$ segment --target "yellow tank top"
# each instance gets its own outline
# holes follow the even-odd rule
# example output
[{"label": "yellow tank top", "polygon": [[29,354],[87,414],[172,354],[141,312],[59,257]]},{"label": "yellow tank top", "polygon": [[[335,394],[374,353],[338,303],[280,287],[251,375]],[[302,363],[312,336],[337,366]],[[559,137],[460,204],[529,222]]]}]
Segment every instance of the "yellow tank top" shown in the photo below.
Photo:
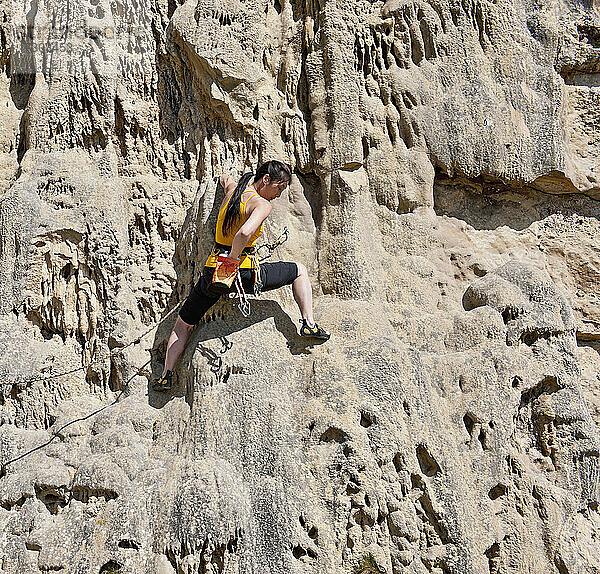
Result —
[{"label": "yellow tank top", "polygon": [[[242,195],[240,206],[240,216],[235,222],[228,232],[227,235],[223,234],[223,223],[229,202],[231,197],[219,211],[216,227],[215,241],[221,245],[231,246],[236,233],[249,217],[246,214],[246,205],[249,200],[256,195],[260,195],[254,190],[248,187]],[[263,223],[261,223],[250,239],[246,247],[251,247],[255,246],[256,240],[262,235],[263,229]],[[240,268],[252,268],[252,258],[242,253]],[[207,260],[205,265],[208,267],[215,267],[218,255],[213,252]],[[249,191],[252,192],[244,201],[244,194]]]}]

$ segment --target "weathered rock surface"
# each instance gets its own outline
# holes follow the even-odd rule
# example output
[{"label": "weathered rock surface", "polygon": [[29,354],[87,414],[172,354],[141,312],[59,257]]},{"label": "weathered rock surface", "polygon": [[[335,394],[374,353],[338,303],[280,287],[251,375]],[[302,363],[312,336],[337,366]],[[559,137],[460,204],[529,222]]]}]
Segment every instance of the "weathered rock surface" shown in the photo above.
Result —
[{"label": "weathered rock surface", "polygon": [[[600,386],[600,221],[600,6],[596,0],[466,0],[148,1],[0,2],[0,481],[0,573],[122,573],[577,574],[600,572],[599,458]],[[225,171],[237,176],[271,157],[289,162],[295,174],[287,195],[276,201],[264,235],[269,242],[287,225],[291,239],[277,250],[276,258],[305,262],[313,278],[317,317],[334,335],[325,345],[309,346],[297,336],[292,293],[283,289],[254,300],[248,320],[228,300],[218,304],[200,323],[178,365],[175,389],[164,396],[149,390],[149,380],[159,372],[175,310],[197,277],[212,240],[221,194],[214,177]]]}]

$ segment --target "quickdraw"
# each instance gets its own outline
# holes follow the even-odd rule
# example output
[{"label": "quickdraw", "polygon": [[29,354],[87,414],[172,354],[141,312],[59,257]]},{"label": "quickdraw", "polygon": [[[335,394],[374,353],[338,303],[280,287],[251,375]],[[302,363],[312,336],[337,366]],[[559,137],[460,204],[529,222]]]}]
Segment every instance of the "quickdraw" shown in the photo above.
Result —
[{"label": "quickdraw", "polygon": [[245,292],[242,285],[240,272],[238,271],[235,281],[235,285],[237,293],[236,294],[239,300],[238,307],[240,311],[244,317],[248,317],[250,314],[250,304],[248,300]]},{"label": "quickdraw", "polygon": [[[289,232],[286,226],[283,231],[275,242],[271,244],[264,244],[257,248],[255,252],[250,255],[253,265],[255,278],[254,283],[254,296],[260,296],[263,286],[260,277],[260,263],[270,258],[277,247],[285,242],[289,237]],[[250,316],[250,303],[243,288],[241,281],[241,277],[238,271],[235,283],[236,289],[236,293],[231,293],[229,297],[233,298],[238,297],[238,307],[244,317]],[[266,248],[268,252],[265,256],[259,257],[260,250]]]},{"label": "quickdraw", "polygon": [[264,244],[257,248],[256,252],[256,256],[259,256],[260,250],[265,248],[268,250],[268,254],[264,256],[259,258],[261,262],[271,257],[273,253],[277,247],[285,242],[289,237],[289,232],[287,226],[286,226],[279,237],[274,243],[270,244]]},{"label": "quickdraw", "polygon": [[261,295],[263,285],[260,276],[260,261],[256,255],[253,255],[252,258],[254,270],[255,277],[254,286],[254,295],[257,296]]}]

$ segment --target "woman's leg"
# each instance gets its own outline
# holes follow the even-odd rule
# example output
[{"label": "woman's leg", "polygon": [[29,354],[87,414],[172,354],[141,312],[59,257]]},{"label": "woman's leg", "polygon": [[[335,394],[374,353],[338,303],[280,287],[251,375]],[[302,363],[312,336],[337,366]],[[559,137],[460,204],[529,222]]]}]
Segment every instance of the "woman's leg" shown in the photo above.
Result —
[{"label": "woman's leg", "polygon": [[298,275],[292,284],[292,289],[295,300],[299,308],[302,318],[305,319],[310,327],[314,327],[315,323],[313,313],[312,292],[312,288],[306,267],[302,263],[297,263]]},{"label": "woman's leg", "polygon": [[215,304],[218,300],[219,296],[208,295],[206,291],[210,283],[210,277],[213,270],[205,268],[202,275],[186,299],[179,313],[169,338],[167,345],[164,367],[161,378],[165,377],[168,371],[172,371],[177,360],[185,348],[190,334],[194,327],[200,320],[207,310]]},{"label": "woman's leg", "polygon": [[185,348],[190,334],[194,326],[185,322],[178,315],[167,345],[164,369],[163,368],[162,377],[166,375],[167,371],[172,371],[177,360]]},{"label": "woman's leg", "polygon": [[[312,293],[312,289],[306,266],[300,263],[288,262],[275,262],[273,263],[265,263],[260,266],[261,271],[262,291],[268,291],[282,287],[291,284],[294,298],[299,308],[302,317],[312,328],[314,324]],[[244,276],[245,270],[241,270],[245,290],[253,287],[253,275]]]},{"label": "woman's leg", "polygon": [[[271,263],[265,263],[260,266],[262,289],[265,292],[288,285],[292,285],[293,295],[302,316],[300,334],[302,336],[324,340],[328,340],[330,335],[315,323],[313,313],[312,288],[306,267],[302,264],[291,262],[275,262]],[[247,269],[241,269],[242,282],[246,292],[251,293],[254,286],[254,272]]]}]

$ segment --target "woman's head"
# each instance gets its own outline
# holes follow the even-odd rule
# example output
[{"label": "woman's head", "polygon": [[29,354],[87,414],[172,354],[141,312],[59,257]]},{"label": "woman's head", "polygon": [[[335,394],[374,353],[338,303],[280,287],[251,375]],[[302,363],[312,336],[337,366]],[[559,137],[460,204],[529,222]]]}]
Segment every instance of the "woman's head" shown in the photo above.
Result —
[{"label": "woman's head", "polygon": [[260,195],[266,199],[270,200],[280,196],[291,180],[291,169],[285,164],[276,160],[271,160],[261,165],[256,172],[253,183]]},{"label": "woman's head", "polygon": [[223,222],[223,232],[226,236],[234,223],[240,215],[241,196],[252,180],[252,184],[262,198],[270,200],[280,196],[291,180],[291,169],[285,164],[276,160],[271,160],[264,163],[257,169],[256,174],[250,172],[243,175],[240,180],[229,202]]}]

